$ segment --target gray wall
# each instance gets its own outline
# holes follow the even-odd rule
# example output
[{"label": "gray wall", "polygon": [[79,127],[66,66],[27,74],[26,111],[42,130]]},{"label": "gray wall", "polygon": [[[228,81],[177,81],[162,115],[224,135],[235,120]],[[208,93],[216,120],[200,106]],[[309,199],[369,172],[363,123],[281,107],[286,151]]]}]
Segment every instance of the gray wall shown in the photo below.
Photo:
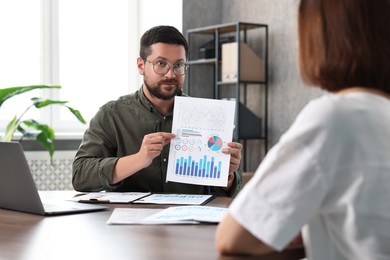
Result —
[{"label": "gray wall", "polygon": [[[322,93],[319,89],[307,86],[301,81],[299,73],[297,43],[297,0],[197,0],[183,0],[183,32],[185,33],[187,29],[232,22],[244,22],[268,24],[269,28],[269,101],[269,121],[268,125],[269,137],[269,147],[275,144],[292,123],[299,112],[308,101],[318,96]],[[249,141],[247,144],[248,154],[246,159],[247,171],[254,171],[261,160],[261,144],[257,141]],[[199,86],[202,86],[201,82],[196,81]]]}]

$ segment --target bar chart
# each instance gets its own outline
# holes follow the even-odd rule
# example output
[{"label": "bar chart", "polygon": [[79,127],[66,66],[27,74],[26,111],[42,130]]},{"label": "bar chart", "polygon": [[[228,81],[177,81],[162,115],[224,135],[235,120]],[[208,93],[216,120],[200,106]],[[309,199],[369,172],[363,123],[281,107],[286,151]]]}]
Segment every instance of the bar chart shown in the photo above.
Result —
[{"label": "bar chart", "polygon": [[221,176],[221,171],[222,161],[215,161],[215,157],[208,158],[206,155],[201,159],[193,160],[192,156],[185,157],[181,157],[176,160],[175,175],[181,175],[197,177],[219,179]]}]

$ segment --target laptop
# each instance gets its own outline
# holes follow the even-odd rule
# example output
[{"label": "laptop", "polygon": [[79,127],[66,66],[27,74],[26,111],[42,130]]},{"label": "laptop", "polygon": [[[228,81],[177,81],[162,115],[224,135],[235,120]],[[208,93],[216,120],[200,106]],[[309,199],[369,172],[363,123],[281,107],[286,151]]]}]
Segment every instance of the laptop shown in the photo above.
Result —
[{"label": "laptop", "polygon": [[89,212],[104,210],[108,209],[108,207],[94,204],[87,204],[70,201],[57,201],[43,202],[40,197],[22,147],[19,142],[0,142],[0,208],[36,214],[43,215],[53,215]]}]

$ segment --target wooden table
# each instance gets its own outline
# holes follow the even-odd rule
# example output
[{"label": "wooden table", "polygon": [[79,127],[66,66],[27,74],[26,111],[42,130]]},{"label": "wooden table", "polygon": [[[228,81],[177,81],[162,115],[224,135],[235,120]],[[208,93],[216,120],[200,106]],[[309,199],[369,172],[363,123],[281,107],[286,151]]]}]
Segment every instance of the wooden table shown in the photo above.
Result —
[{"label": "wooden table", "polygon": [[[46,217],[0,209],[0,260],[35,259],[39,260],[52,259],[89,259],[97,260],[102,259],[114,260],[121,259],[135,259],[139,260],[150,259],[166,260],[183,259],[195,259],[199,260],[212,259],[297,259],[303,258],[303,250],[298,250],[258,257],[236,257],[220,256],[215,248],[214,239],[216,225],[107,225],[106,222],[112,213],[112,209],[117,207],[158,208],[166,208],[168,205],[145,205],[123,204],[111,204],[109,211]],[[71,198],[76,192],[51,192],[41,192],[41,197],[56,198]],[[206,205],[227,207],[231,203],[231,198],[223,197],[217,197]]]}]

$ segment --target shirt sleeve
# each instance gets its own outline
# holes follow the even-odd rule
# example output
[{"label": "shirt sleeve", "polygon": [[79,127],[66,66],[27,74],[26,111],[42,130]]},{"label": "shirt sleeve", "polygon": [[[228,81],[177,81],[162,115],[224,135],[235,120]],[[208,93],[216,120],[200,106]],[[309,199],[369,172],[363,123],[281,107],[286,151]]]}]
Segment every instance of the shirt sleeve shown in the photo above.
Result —
[{"label": "shirt sleeve", "polygon": [[233,183],[229,192],[228,196],[233,197],[235,197],[239,192],[242,189],[243,185],[243,175],[241,170],[239,169],[232,174],[234,174],[234,178]]},{"label": "shirt sleeve", "polygon": [[229,191],[225,191],[222,187],[212,187],[214,188],[214,192],[213,193],[218,196],[225,196],[234,197],[239,193],[243,186],[243,177],[242,172],[239,168],[237,171],[233,172],[234,176],[234,180],[232,185]]},{"label": "shirt sleeve", "polygon": [[110,118],[103,109],[100,109],[93,119],[91,121],[89,127],[85,133],[81,144],[77,152],[73,163],[72,176],[72,182],[75,190],[82,191],[92,191],[111,190],[121,184],[113,185],[111,183],[113,170],[118,159],[115,155],[115,146],[110,142],[113,131],[110,126]]}]

